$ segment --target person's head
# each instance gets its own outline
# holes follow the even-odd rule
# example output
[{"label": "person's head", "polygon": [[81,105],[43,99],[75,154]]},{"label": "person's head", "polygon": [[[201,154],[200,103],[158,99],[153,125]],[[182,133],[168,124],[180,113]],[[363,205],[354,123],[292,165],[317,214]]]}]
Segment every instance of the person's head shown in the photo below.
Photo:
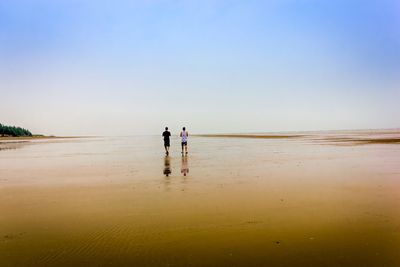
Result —
[{"label": "person's head", "polygon": [[168,130],[168,127],[165,127],[165,130]]},{"label": "person's head", "polygon": [[187,130],[185,129],[187,128],[183,127],[183,131]]}]

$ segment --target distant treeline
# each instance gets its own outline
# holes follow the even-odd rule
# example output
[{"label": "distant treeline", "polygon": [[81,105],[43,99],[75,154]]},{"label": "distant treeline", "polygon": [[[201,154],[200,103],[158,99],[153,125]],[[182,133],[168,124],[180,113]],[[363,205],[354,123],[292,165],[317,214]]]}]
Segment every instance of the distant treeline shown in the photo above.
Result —
[{"label": "distant treeline", "polygon": [[0,136],[11,136],[15,137],[24,136],[32,136],[32,134],[29,130],[19,127],[2,125],[0,122]]}]

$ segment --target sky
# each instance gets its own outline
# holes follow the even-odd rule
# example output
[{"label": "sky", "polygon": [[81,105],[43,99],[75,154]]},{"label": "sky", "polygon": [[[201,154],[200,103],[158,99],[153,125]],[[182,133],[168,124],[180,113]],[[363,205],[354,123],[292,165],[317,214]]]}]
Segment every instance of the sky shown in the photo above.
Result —
[{"label": "sky", "polygon": [[267,1],[203,0],[160,1],[154,0],[131,1],[79,0],[0,0],[0,123],[25,127],[36,133],[51,135],[117,135],[160,134],[166,125],[175,134],[185,125],[191,133],[234,133],[348,129],[400,128],[400,2],[396,0],[274,0]]}]

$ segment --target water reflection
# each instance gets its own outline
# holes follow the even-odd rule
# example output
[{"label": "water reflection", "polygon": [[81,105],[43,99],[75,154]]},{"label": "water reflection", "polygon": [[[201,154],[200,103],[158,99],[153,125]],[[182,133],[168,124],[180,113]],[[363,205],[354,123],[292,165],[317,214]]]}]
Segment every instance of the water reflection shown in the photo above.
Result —
[{"label": "water reflection", "polygon": [[188,156],[182,156],[181,167],[181,173],[185,176],[189,173],[188,160]]},{"label": "water reflection", "polygon": [[5,150],[14,150],[20,148],[21,148],[28,142],[0,142],[0,151]]},{"label": "water reflection", "polygon": [[[168,177],[172,174],[171,161],[171,160],[169,156],[165,156],[164,159],[164,163],[163,174],[167,177]],[[182,173],[184,177],[185,175],[186,177],[189,172],[188,161],[188,156],[182,156],[181,161],[181,173]]]},{"label": "water reflection", "polygon": [[170,158],[169,156],[165,156],[164,161],[164,167],[163,174],[167,177],[172,173],[171,169]]}]

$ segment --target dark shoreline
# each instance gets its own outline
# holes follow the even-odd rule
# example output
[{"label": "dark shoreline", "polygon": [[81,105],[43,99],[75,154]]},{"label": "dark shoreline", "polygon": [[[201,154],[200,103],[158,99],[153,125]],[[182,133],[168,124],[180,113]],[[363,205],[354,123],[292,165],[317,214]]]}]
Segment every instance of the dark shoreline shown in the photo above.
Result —
[{"label": "dark shoreline", "polygon": [[265,139],[301,139],[306,137],[308,139],[303,139],[306,140],[320,141],[327,142],[333,144],[346,144],[351,145],[374,144],[400,144],[400,137],[391,137],[387,138],[381,137],[373,137],[369,138],[357,137],[331,137],[327,136],[323,137],[319,136],[314,136],[309,134],[301,135],[296,134],[290,135],[283,135],[279,134],[275,135],[271,134],[264,135],[258,134],[197,134],[192,136],[200,137],[219,138],[242,138]]}]

